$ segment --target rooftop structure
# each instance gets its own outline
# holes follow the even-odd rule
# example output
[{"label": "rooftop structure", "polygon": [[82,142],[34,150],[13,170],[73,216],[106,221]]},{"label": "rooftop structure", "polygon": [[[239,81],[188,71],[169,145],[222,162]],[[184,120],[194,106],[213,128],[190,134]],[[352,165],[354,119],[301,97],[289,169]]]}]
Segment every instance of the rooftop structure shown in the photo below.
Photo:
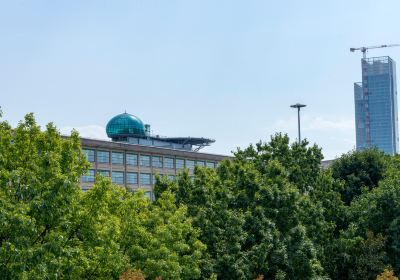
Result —
[{"label": "rooftop structure", "polygon": [[123,186],[130,191],[135,191],[142,188],[150,199],[154,199],[153,187],[155,183],[156,175],[163,176],[173,181],[176,175],[184,169],[188,170],[190,176],[193,176],[194,166],[199,166],[211,168],[215,168],[221,160],[230,158],[227,156],[198,152],[200,148],[208,145],[215,141],[207,138],[185,137],[163,137],[150,135],[150,126],[145,124],[137,117],[127,113],[123,113],[112,118],[108,123],[105,130],[112,141],[90,139],[86,138],[81,138],[81,145],[87,159],[91,164],[90,171],[81,178],[81,189],[86,190],[91,188],[96,178],[96,174],[100,174],[106,177],[110,177],[113,183]]},{"label": "rooftop structure", "polygon": [[142,121],[137,117],[133,115],[127,113],[123,113],[116,116],[111,119],[108,123],[106,127],[106,132],[108,137],[114,141],[118,141],[119,139],[123,140],[128,137],[145,137],[145,127]]},{"label": "rooftop structure", "polygon": [[197,151],[206,146],[208,146],[216,140],[200,137],[167,137],[156,135],[151,135],[150,130],[150,124],[145,124],[137,117],[125,112],[114,117],[107,123],[106,130],[107,134],[113,141],[120,142],[124,142],[149,146],[161,147],[184,150],[192,150]]}]

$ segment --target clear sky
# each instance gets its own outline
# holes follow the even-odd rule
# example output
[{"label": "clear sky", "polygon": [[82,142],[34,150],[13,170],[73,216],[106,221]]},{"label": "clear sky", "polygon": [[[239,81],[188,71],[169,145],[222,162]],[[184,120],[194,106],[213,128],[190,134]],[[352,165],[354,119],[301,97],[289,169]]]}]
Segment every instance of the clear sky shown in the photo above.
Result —
[{"label": "clear sky", "polygon": [[[361,79],[360,53],[350,53],[348,48],[393,43],[400,43],[400,0],[273,1],[157,0],[80,1],[0,0],[0,103],[6,120],[15,126],[27,112],[34,112],[40,125],[53,121],[64,134],[74,126],[85,136],[105,138],[104,126],[111,117],[126,110],[150,124],[154,133],[167,136],[201,136],[216,139],[216,143],[203,151],[224,154],[228,154],[237,147],[245,147],[249,144],[268,139],[276,132],[288,133],[293,142],[297,136],[296,112],[288,106],[297,102],[308,104],[302,113],[303,136],[322,147],[325,157],[329,159],[353,149],[355,145],[353,83]],[[400,63],[400,48],[370,50],[369,56],[388,55]]]}]

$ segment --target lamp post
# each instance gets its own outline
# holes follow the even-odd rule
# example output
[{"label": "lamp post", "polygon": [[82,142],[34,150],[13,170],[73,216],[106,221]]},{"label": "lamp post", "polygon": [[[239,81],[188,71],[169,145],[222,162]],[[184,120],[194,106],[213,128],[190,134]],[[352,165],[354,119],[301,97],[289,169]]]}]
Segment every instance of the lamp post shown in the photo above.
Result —
[{"label": "lamp post", "polygon": [[295,108],[297,108],[298,114],[298,140],[299,144],[301,143],[301,139],[300,124],[300,110],[302,107],[306,107],[306,105],[298,103],[295,104],[290,106],[290,107]]}]

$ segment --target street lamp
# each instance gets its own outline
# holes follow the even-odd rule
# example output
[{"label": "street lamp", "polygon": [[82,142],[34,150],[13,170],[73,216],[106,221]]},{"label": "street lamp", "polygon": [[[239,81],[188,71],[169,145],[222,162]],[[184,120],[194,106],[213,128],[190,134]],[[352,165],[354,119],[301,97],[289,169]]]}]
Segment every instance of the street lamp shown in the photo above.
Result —
[{"label": "street lamp", "polygon": [[300,126],[300,108],[305,107],[306,107],[306,105],[298,103],[295,104],[290,106],[290,107],[295,108],[297,108],[298,114],[298,138],[299,144],[301,143],[301,139]]}]

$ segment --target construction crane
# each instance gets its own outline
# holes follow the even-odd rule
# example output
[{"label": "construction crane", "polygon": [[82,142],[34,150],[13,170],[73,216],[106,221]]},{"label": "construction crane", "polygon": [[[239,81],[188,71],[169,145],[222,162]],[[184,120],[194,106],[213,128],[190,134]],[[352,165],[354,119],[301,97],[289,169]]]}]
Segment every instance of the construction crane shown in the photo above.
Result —
[{"label": "construction crane", "polygon": [[390,44],[388,45],[371,46],[367,47],[351,48],[350,49],[351,52],[355,52],[356,50],[360,50],[363,54],[363,59],[366,59],[366,53],[369,49],[384,48],[389,47],[393,47],[400,46],[400,44]]}]

